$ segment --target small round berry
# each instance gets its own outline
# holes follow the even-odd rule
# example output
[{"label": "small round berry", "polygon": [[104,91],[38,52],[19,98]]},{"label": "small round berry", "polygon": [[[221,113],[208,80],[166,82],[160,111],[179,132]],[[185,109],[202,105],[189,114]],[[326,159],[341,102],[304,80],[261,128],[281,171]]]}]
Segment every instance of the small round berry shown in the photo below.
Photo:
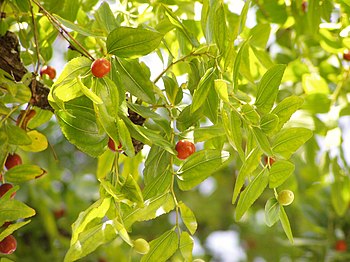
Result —
[{"label": "small round berry", "polygon": [[[1,197],[8,191],[13,188],[13,185],[8,183],[5,183],[1,185],[0,188],[0,197]],[[11,194],[11,198],[15,198],[14,197],[16,194],[16,192],[15,192]]]},{"label": "small round berry", "polygon": [[195,145],[191,142],[186,140],[181,140],[176,144],[175,148],[178,153],[177,156],[178,158],[183,160],[190,156],[191,155],[196,151]]},{"label": "small round berry", "polygon": [[5,165],[5,166],[8,170],[14,167],[15,166],[20,165],[22,164],[22,160],[20,156],[18,154],[14,153],[15,154],[9,154],[6,160]]},{"label": "small round berry", "polygon": [[275,162],[276,161],[274,157],[270,157],[265,155],[264,157],[264,161],[265,165],[267,164],[271,167]]},{"label": "small round berry", "polygon": [[11,254],[16,250],[17,246],[17,242],[14,236],[10,235],[6,237],[1,241],[0,242],[0,253],[7,254]]},{"label": "small round berry", "polygon": [[307,11],[308,5],[307,1],[305,0],[302,2],[301,8],[304,13]]},{"label": "small round berry", "polygon": [[99,58],[101,59],[97,59],[92,63],[91,68],[92,74],[96,77],[101,78],[108,74],[110,72],[111,66],[110,62],[107,59],[103,58]]},{"label": "small round berry", "polygon": [[40,71],[40,76],[43,76],[44,74],[48,75],[51,80],[53,80],[56,76],[56,72],[55,68],[54,68],[50,66],[44,66]]},{"label": "small round berry", "polygon": [[133,242],[135,251],[140,254],[147,254],[149,252],[150,248],[149,243],[144,239],[141,238],[137,239]]},{"label": "small round berry", "polygon": [[344,51],[343,55],[343,59],[347,61],[350,61],[350,50],[345,50],[347,51]]},{"label": "small round berry", "polygon": [[288,190],[281,190],[283,191],[279,192],[278,197],[278,201],[281,205],[286,206],[290,205],[293,202],[294,198],[294,193],[292,191]]},{"label": "small round berry", "polygon": [[340,252],[344,252],[347,251],[347,244],[345,240],[337,240],[335,247],[335,251],[336,250]]}]

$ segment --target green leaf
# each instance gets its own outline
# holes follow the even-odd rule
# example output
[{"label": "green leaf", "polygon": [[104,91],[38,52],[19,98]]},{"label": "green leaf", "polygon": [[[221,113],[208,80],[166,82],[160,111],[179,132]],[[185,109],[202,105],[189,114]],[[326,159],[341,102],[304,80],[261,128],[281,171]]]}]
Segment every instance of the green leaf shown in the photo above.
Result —
[{"label": "green leaf", "polygon": [[169,212],[175,208],[174,200],[171,194],[166,192],[166,193],[151,198],[144,201],[143,207],[136,207],[131,210],[125,214],[123,221],[126,228],[129,228],[134,222],[139,221],[145,221],[150,220]]},{"label": "green leaf", "polygon": [[148,253],[142,257],[141,262],[151,262],[155,261],[160,262],[164,262],[168,260],[176,251],[178,249],[179,241],[177,233],[172,229],[164,233],[159,237],[157,239],[153,240],[149,243],[150,245],[150,249]]},{"label": "green leaf", "polygon": [[11,234],[17,230],[18,229],[24,226],[29,223],[30,223],[30,220],[25,221],[19,222],[12,224],[11,224],[4,229],[0,234],[0,241],[1,241],[7,236]]},{"label": "green leaf", "polygon": [[269,187],[271,188],[275,188],[279,186],[285,182],[288,178],[294,171],[295,167],[294,164],[288,161],[284,160],[278,160],[272,164],[270,171],[269,180]]},{"label": "green leaf", "polygon": [[238,153],[241,159],[244,159],[244,153],[242,147],[242,140],[241,119],[239,113],[234,110],[223,110],[222,113],[222,119],[224,128],[230,144]]},{"label": "green leaf", "polygon": [[148,103],[155,104],[154,88],[154,84],[150,80],[146,73],[137,60],[127,60],[115,58],[117,59],[113,60],[116,67],[119,72],[121,80],[125,87],[127,91],[128,91],[133,95],[143,100]]},{"label": "green leaf", "polygon": [[[237,54],[234,63],[233,78],[234,90],[237,91],[238,89],[238,83],[240,66],[242,58],[242,54],[248,50],[249,46],[249,39],[245,41],[244,41]],[[248,3],[247,1],[246,4]]]},{"label": "green leaf", "polygon": [[283,126],[290,118],[302,105],[304,101],[301,97],[295,96],[293,95],[286,98],[279,103],[271,112],[271,114],[274,114],[278,116],[279,122],[277,127],[277,131],[279,131]]},{"label": "green leaf", "polygon": [[331,202],[337,214],[337,215],[341,217],[345,215],[346,211],[348,210],[350,198],[350,180],[348,176],[343,174],[343,170],[342,169],[337,162],[337,158],[332,161],[332,172],[334,177],[334,181],[331,184]]},{"label": "green leaf", "polygon": [[115,83],[108,77],[98,79],[95,83],[94,89],[97,96],[103,100],[103,104],[94,104],[95,113],[97,118],[110,138],[111,138],[118,143],[119,139],[118,128],[116,122],[118,118],[119,98],[119,94],[118,89]]},{"label": "green leaf", "polygon": [[207,99],[207,98],[210,88],[214,83],[215,72],[215,68],[209,68],[204,75],[200,80],[197,87],[194,92],[191,107],[191,112],[195,112],[196,111],[204,104]]},{"label": "green leaf", "polygon": [[0,126],[0,159],[0,163],[4,164],[7,156],[8,149],[9,145],[8,141],[8,137],[5,131],[5,128]]},{"label": "green leaf", "polygon": [[278,133],[276,135],[273,142],[272,149],[274,153],[275,154],[279,156],[286,158],[284,159],[289,159],[292,154],[296,152],[298,148],[304,144],[305,142],[311,138],[313,134],[311,130],[304,128],[298,127],[294,127],[296,128],[287,128],[282,130]]},{"label": "green leaf", "polygon": [[96,17],[96,21],[98,24],[100,29],[101,27],[105,33],[108,34],[114,29],[119,26],[118,25],[118,24],[111,9],[109,4],[107,2],[103,2],[94,14],[95,19]]},{"label": "green leaf", "polygon": [[302,79],[302,84],[305,94],[309,95],[314,93],[329,94],[329,88],[327,83],[326,80],[319,75],[317,74],[303,74]]},{"label": "green leaf", "polygon": [[260,117],[259,115],[254,108],[254,107],[249,104],[243,104],[241,108],[241,112],[242,116],[252,124],[254,125],[258,125],[260,121]]},{"label": "green leaf", "polygon": [[62,72],[58,78],[54,83],[50,91],[49,100],[55,102],[53,101],[60,100],[66,102],[78,97],[83,94],[80,87],[77,83],[77,77],[82,76],[86,76],[90,69],[92,61],[87,58],[82,56],[81,57],[75,58],[69,61],[64,67]]},{"label": "green leaf", "polygon": [[27,131],[27,136],[30,138],[31,142],[29,145],[21,145],[20,148],[25,151],[35,152],[39,152],[44,150],[48,147],[48,143],[47,139],[45,135],[41,133],[36,130],[32,130],[28,132]]},{"label": "green leaf", "polygon": [[236,201],[239,194],[240,193],[243,186],[246,178],[259,166],[260,161],[262,152],[260,148],[256,147],[247,155],[244,162],[239,171],[238,176],[235,182],[234,191],[232,199],[232,200],[233,205]]},{"label": "green leaf", "polygon": [[104,35],[103,31],[98,28],[99,29],[95,28],[85,27],[82,25],[77,24],[63,18],[55,14],[52,14],[58,21],[66,27],[84,36],[99,37],[103,37]]},{"label": "green leaf", "polygon": [[18,165],[10,169],[6,172],[6,181],[12,183],[20,183],[35,179],[40,177],[46,174],[46,171],[38,166],[34,165],[26,164],[21,164],[23,165]]},{"label": "green leaf", "polygon": [[225,8],[224,3],[220,1],[214,11],[213,17],[214,35],[215,42],[217,45],[219,49],[221,54],[225,54],[227,44],[228,40],[228,31],[226,23],[225,14]]},{"label": "green leaf", "polygon": [[121,143],[122,147],[127,155],[130,157],[136,156],[135,155],[135,150],[132,141],[130,133],[126,125],[122,119],[119,119],[117,123],[118,123],[118,127],[120,143]]},{"label": "green leaf", "polygon": [[277,199],[275,198],[270,198],[267,202],[265,206],[265,219],[266,225],[270,227],[272,226],[279,220],[280,206]]},{"label": "green leaf", "polygon": [[167,151],[160,147],[156,146],[152,146],[148,154],[147,158],[145,162],[145,168],[143,172],[145,184],[147,185],[152,182],[155,178],[163,174],[169,168],[170,164],[170,155]]},{"label": "green leaf", "polygon": [[260,128],[256,127],[252,127],[252,133],[257,143],[261,149],[266,155],[271,156],[273,155],[273,152],[272,152],[270,143],[267,137]]},{"label": "green leaf", "polygon": [[198,224],[197,226],[197,223],[196,218],[194,214],[190,208],[186,206],[187,205],[182,202],[179,202],[178,206],[180,210],[181,214],[181,217],[183,222],[189,231],[192,235],[196,232]]},{"label": "green leaf", "polygon": [[151,198],[157,195],[163,194],[169,190],[171,186],[172,178],[173,175],[171,171],[167,170],[166,170],[162,172],[156,172],[157,176],[152,179],[145,187],[143,191],[144,198]]},{"label": "green leaf", "polygon": [[263,132],[267,134],[273,133],[274,131],[277,127],[279,123],[279,119],[277,115],[275,114],[267,114],[263,116],[262,116],[260,120],[260,127]]},{"label": "green leaf", "polygon": [[283,229],[289,240],[293,245],[294,242],[293,235],[291,229],[288,217],[282,205],[281,207],[280,205],[280,209],[279,216]]},{"label": "green leaf", "polygon": [[167,16],[169,20],[176,28],[180,30],[180,31],[185,37],[191,43],[193,47],[197,47],[199,46],[199,42],[198,41],[192,33],[188,29],[170,9],[164,5],[163,6],[164,10],[165,8],[165,13]]},{"label": "green leaf", "polygon": [[19,127],[14,125],[8,124],[9,125],[5,125],[6,129],[6,131],[9,141],[7,141],[11,144],[18,145],[30,145],[32,142],[31,138],[27,135],[26,131]]},{"label": "green leaf", "polygon": [[72,224],[72,230],[71,245],[75,244],[79,239],[79,235],[86,230],[87,226],[93,221],[97,218],[103,218],[109,209],[112,203],[111,198],[102,198],[104,199],[100,199],[94,203],[84,211],[80,212],[79,216],[76,221]]},{"label": "green leaf", "polygon": [[215,80],[214,81],[214,86],[216,91],[218,95],[224,102],[229,103],[228,91],[227,82],[225,80],[221,79],[217,79]]},{"label": "green leaf", "polygon": [[263,169],[248,185],[242,192],[240,195],[237,205],[235,217],[236,221],[240,220],[244,214],[259,197],[262,194],[268,183],[268,177],[269,173],[268,169]]},{"label": "green leaf", "polygon": [[275,65],[270,68],[263,76],[259,83],[257,88],[257,92],[255,104],[260,112],[266,113],[270,111],[273,106],[274,102],[276,99],[281,81],[286,67],[285,65]]},{"label": "green leaf", "polygon": [[176,174],[177,174],[177,182],[180,189],[185,191],[191,189],[196,186],[225,164],[230,156],[229,152],[225,151],[215,150],[203,150],[196,152],[187,158],[180,167]]},{"label": "green leaf", "polygon": [[189,233],[184,231],[184,232],[181,233],[180,239],[180,243],[179,248],[182,255],[184,259],[184,261],[192,261],[192,254],[194,245],[194,241],[190,234]]},{"label": "green leaf", "polygon": [[130,246],[132,243],[125,228],[123,226],[117,219],[112,220],[108,220],[95,226],[88,229],[80,233],[78,238],[76,242],[72,243],[64,259],[65,262],[73,261],[77,260],[95,251],[98,247],[111,241],[119,234],[123,240],[127,242]]},{"label": "green leaf", "polygon": [[170,103],[173,105],[176,105],[180,103],[183,97],[183,93],[181,88],[179,87],[175,76],[174,76],[171,78],[167,76],[163,76],[162,79],[164,83],[165,90]]},{"label": "green leaf", "polygon": [[100,97],[96,95],[93,91],[84,85],[81,80],[80,77],[76,77],[76,80],[77,84],[84,95],[88,97],[93,103],[98,104],[102,104],[103,102]]},{"label": "green leaf", "polygon": [[106,44],[108,53],[113,54],[119,57],[126,58],[135,58],[146,55],[155,50],[159,45],[163,37],[163,35],[158,32],[139,28],[123,27],[119,27],[115,29],[108,35]]},{"label": "green leaf", "polygon": [[101,155],[104,151],[107,144],[107,139],[105,134],[100,132],[99,127],[96,122],[96,118],[94,113],[90,107],[78,107],[73,109],[61,110],[56,111],[57,120],[61,128],[63,133],[70,143],[76,146],[81,150],[86,153],[94,157]]},{"label": "green leaf", "polygon": [[97,179],[100,179],[98,180],[105,178],[112,168],[114,162],[115,154],[110,150],[106,150],[103,154],[98,157],[97,167],[96,174]]},{"label": "green leaf", "polygon": [[9,195],[8,194],[8,198],[4,198],[4,196],[1,198],[0,203],[0,224],[2,225],[6,222],[11,221],[15,221],[19,219],[23,219],[34,216],[36,214],[35,210],[29,207],[25,204],[22,202],[15,199],[7,199],[11,196]]},{"label": "green leaf", "polygon": [[211,126],[207,126],[203,127],[195,128],[193,132],[195,142],[200,142],[205,141],[225,135],[225,131],[223,127],[215,125]]},{"label": "green leaf", "polygon": [[143,206],[144,202],[141,190],[138,184],[135,180],[131,174],[129,174],[126,178],[121,184],[117,186],[117,190],[125,196],[131,203],[135,203],[140,206]]}]

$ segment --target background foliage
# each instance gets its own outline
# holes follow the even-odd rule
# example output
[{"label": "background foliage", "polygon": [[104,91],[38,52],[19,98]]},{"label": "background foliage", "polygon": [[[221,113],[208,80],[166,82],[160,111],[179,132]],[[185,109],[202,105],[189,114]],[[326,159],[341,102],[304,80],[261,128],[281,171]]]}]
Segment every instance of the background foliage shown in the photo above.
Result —
[{"label": "background foliage", "polygon": [[[3,37],[9,29],[19,37],[21,62],[34,74],[34,78],[50,88],[49,101],[52,111],[33,102],[33,78],[30,72],[18,80],[1,66],[0,76],[0,162],[4,163],[8,154],[16,152],[22,156],[25,165],[2,171],[2,180],[15,184],[18,191],[15,200],[3,199],[0,206],[0,224],[9,220],[14,223],[0,232],[0,239],[13,233],[19,243],[15,253],[7,257],[14,261],[73,261],[81,258],[85,261],[191,261],[195,258],[223,260],[207,241],[215,231],[226,231],[239,236],[239,248],[244,251],[243,258],[249,260],[259,257],[271,261],[287,257],[315,260],[349,260],[349,254],[335,250],[336,240],[350,241],[348,214],[350,197],[348,157],[349,83],[349,61],[342,56],[350,47],[349,2],[332,0],[288,1],[194,1],[178,0],[101,2],[96,0],[42,1],[0,0],[0,33]],[[67,43],[63,53],[66,66],[56,69],[60,74],[53,80],[37,75],[44,64],[58,64],[55,46]],[[104,56],[112,62],[112,70],[108,76],[97,80],[91,73],[91,60]],[[182,162],[176,157],[175,144],[180,138],[195,142],[198,151]],[[281,206],[275,198],[282,189],[293,190],[296,200],[289,206]],[[134,240],[141,237],[150,242],[151,251],[142,257],[132,248]],[[111,152],[107,146],[109,137],[121,143],[123,152]],[[11,217],[4,206],[17,204],[18,200],[24,206]],[[17,123],[25,120],[23,111],[35,110],[36,116],[23,125]],[[145,149],[139,152],[133,148],[143,144]],[[272,165],[267,156],[277,161]]]}]

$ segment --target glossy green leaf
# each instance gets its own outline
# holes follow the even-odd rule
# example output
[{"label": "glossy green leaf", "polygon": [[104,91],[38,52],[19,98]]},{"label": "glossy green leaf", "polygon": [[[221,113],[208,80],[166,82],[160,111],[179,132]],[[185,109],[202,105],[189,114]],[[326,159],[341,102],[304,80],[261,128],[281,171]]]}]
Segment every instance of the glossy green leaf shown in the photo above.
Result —
[{"label": "glossy green leaf", "polygon": [[262,116],[260,120],[260,127],[263,132],[267,134],[273,133],[276,129],[279,124],[279,119],[277,115],[275,114],[267,114],[263,116]]},{"label": "glossy green leaf", "polygon": [[234,110],[233,111],[223,110],[222,113],[222,119],[224,128],[230,144],[238,153],[241,159],[244,159],[244,153],[242,147],[242,140],[243,142],[242,136],[241,123],[241,119],[239,113]]},{"label": "glossy green leaf", "polygon": [[36,214],[35,210],[31,208],[22,202],[15,199],[7,199],[11,196],[9,195],[8,194],[8,198],[2,197],[0,201],[0,223],[2,226],[5,222],[10,221],[15,221],[19,219],[23,219],[31,217],[35,215]]},{"label": "glossy green leaf", "polygon": [[218,136],[223,136],[227,133],[225,133],[225,129],[223,127],[214,125],[214,126],[201,127],[199,128],[194,129],[194,140],[195,142],[199,142],[206,141],[210,139],[220,137]]},{"label": "glossy green leaf", "polygon": [[85,107],[80,109],[76,108],[75,109],[59,110],[56,113],[57,119],[59,123],[63,133],[67,139],[79,149],[88,154],[92,156],[96,157],[103,153],[107,144],[107,139],[105,134],[100,132],[99,128],[96,122],[96,118],[94,113],[89,107]]},{"label": "glossy green leaf", "polygon": [[131,139],[130,133],[126,125],[122,119],[119,119],[117,123],[118,123],[118,129],[120,142],[124,151],[129,157],[133,157],[135,154],[135,150],[132,141],[132,137]]},{"label": "glossy green leaf", "polygon": [[94,16],[96,19],[97,24],[98,22],[99,28],[103,29],[104,33],[107,35],[116,28],[118,27],[118,24],[111,9],[109,4],[107,2],[103,2],[94,14]]},{"label": "glossy green leaf", "polygon": [[214,12],[213,16],[214,16],[213,22],[214,28],[214,39],[219,49],[221,54],[225,54],[228,39],[227,38],[227,31],[228,31],[226,23],[225,14],[225,8],[224,3],[219,1],[217,7],[213,10]]},{"label": "glossy green leaf", "polygon": [[243,104],[241,108],[241,113],[244,118],[252,124],[254,125],[258,125],[260,121],[260,117],[259,115],[254,108],[254,107],[249,104]]},{"label": "glossy green leaf", "polygon": [[177,174],[177,182],[180,189],[185,191],[191,189],[196,186],[225,164],[230,156],[229,152],[225,151],[215,150],[203,150],[196,152],[187,158],[180,167],[176,174]]},{"label": "glossy green leaf", "polygon": [[144,201],[144,207],[136,207],[131,210],[125,214],[123,221],[126,228],[129,228],[134,222],[139,221],[146,221],[157,217],[167,213],[174,209],[175,207],[174,199],[170,193],[164,193],[164,194],[153,197]]},{"label": "glossy green leaf", "polygon": [[107,49],[108,53],[113,54],[119,57],[128,58],[134,58],[146,55],[155,50],[159,45],[163,37],[163,35],[158,32],[140,28],[122,27],[118,27],[109,34],[107,38]]},{"label": "glossy green leaf", "polygon": [[121,80],[127,91],[128,91],[133,95],[145,101],[145,102],[155,104],[154,88],[154,84],[150,80],[146,73],[137,60],[126,60],[117,58],[114,61],[115,66],[119,72]]},{"label": "glossy green leaf", "polygon": [[270,68],[264,75],[260,81],[257,88],[257,92],[255,104],[260,112],[266,113],[270,111],[276,99],[281,81],[286,67],[285,65],[275,65]]},{"label": "glossy green leaf", "polygon": [[191,209],[182,202],[179,202],[178,206],[180,210],[181,216],[181,218],[183,222],[189,231],[192,235],[196,232],[198,224],[197,226],[197,223],[196,218],[194,214]]},{"label": "glossy green leaf", "polygon": [[17,230],[18,229],[30,223],[30,220],[25,221],[19,222],[12,224],[11,224],[4,229],[0,234],[0,241],[1,241],[7,236],[11,234]]},{"label": "glossy green leaf", "polygon": [[160,195],[166,193],[164,192],[168,192],[171,186],[172,178],[173,175],[171,171],[167,170],[162,171],[164,172],[156,172],[157,176],[150,181],[145,187],[143,191],[143,195],[145,199],[151,198],[157,196],[155,195]]},{"label": "glossy green leaf", "polygon": [[110,138],[119,143],[119,136],[117,124],[118,113],[119,103],[119,94],[118,89],[115,83],[108,77],[101,78],[103,79],[98,79],[95,83],[94,89],[97,96],[103,100],[103,103],[99,104],[94,104],[96,116],[102,126]]},{"label": "glossy green leaf", "polygon": [[280,206],[280,208],[279,217],[284,231],[289,240],[293,245],[294,241],[294,240],[288,217],[283,207],[284,206]]},{"label": "glossy green leaf", "polygon": [[181,102],[181,101],[183,97],[183,93],[176,80],[175,76],[174,76],[171,78],[167,76],[163,76],[162,79],[163,80],[166,93],[169,100],[172,105],[176,105]]},{"label": "glossy green leaf", "polygon": [[150,245],[150,249],[148,253],[142,257],[141,262],[151,262],[155,261],[160,262],[164,262],[168,260],[176,251],[178,248],[179,242],[179,238],[176,232],[172,229],[164,233],[159,237],[157,239],[153,240],[149,243]]},{"label": "glossy green leaf", "polygon": [[38,166],[29,164],[22,164],[14,167],[10,169],[6,172],[6,181],[12,183],[20,183],[35,179],[40,177],[46,174],[46,171]]},{"label": "glossy green leaf", "polygon": [[84,85],[80,78],[81,77],[76,77],[76,82],[78,86],[84,95],[88,97],[93,103],[98,104],[102,104],[103,102],[100,97],[96,95],[93,91]]},{"label": "glossy green leaf", "polygon": [[267,202],[265,206],[265,219],[266,225],[270,227],[272,226],[279,220],[280,206],[276,198],[270,198]]},{"label": "glossy green leaf", "polygon": [[11,144],[18,145],[30,145],[32,142],[31,138],[27,135],[26,131],[19,127],[14,125],[8,124],[9,125],[5,125],[8,138],[8,142]]},{"label": "glossy green leaf", "polygon": [[234,90],[237,91],[238,89],[238,83],[240,66],[242,58],[243,53],[247,51],[249,47],[249,40],[246,40],[242,45],[239,50],[236,56],[234,63],[233,74],[233,78]]},{"label": "glossy green leaf", "polygon": [[147,158],[145,162],[145,168],[143,172],[145,183],[146,185],[153,181],[154,179],[165,172],[169,168],[170,164],[170,153],[160,147],[156,146],[152,146],[148,154]]},{"label": "glossy green leaf", "polygon": [[320,75],[316,74],[304,74],[302,78],[302,84],[305,94],[320,93],[325,94],[329,94],[329,88],[327,83],[325,79],[323,79]]},{"label": "glossy green leaf", "polygon": [[180,20],[172,11],[172,10],[167,7],[164,4],[163,7],[165,9],[165,13],[167,16],[169,20],[176,28],[180,30],[180,31],[194,47],[198,47],[199,46],[199,42],[198,41],[193,34],[193,33],[188,30],[188,29]]},{"label": "glossy green leaf", "polygon": [[98,157],[97,167],[96,174],[97,179],[101,179],[105,178],[108,173],[112,170],[112,166],[114,162],[115,154],[110,150],[106,150],[103,154]]},{"label": "glossy green leaf", "polygon": [[7,156],[8,149],[9,145],[8,141],[8,137],[5,131],[5,128],[4,128],[0,126],[0,163],[5,163],[5,159]]},{"label": "glossy green leaf", "polygon": [[302,109],[312,113],[314,114],[321,113],[328,113],[330,109],[332,101],[328,94],[317,93],[313,93],[306,96]]},{"label": "glossy green leaf", "polygon": [[53,114],[51,111],[35,108],[36,113],[35,116],[29,121],[27,127],[30,129],[34,129],[46,123],[52,118]]},{"label": "glossy green leaf", "polygon": [[192,261],[192,254],[194,245],[194,241],[190,234],[189,233],[184,231],[184,232],[181,233],[180,240],[179,248],[182,256],[184,259],[184,261]]},{"label": "glossy green leaf", "polygon": [[66,262],[70,261],[74,261],[86,256],[96,250],[100,246],[109,242],[116,238],[118,234],[122,237],[124,241],[127,240],[131,246],[132,244],[127,232],[121,223],[116,219],[112,220],[108,220],[86,230],[80,233],[78,238],[76,242],[72,243],[64,259]]},{"label": "glossy green leaf", "polygon": [[[50,94],[53,100],[54,101],[58,99],[62,101],[69,101],[82,95],[83,94],[80,87],[77,83],[77,77],[81,76],[85,76],[90,70],[91,65],[92,61],[87,58],[82,56],[81,57],[75,58],[69,61],[64,67],[62,72],[58,78],[53,85],[50,91]],[[50,95],[49,98],[50,100]]]},{"label": "glossy green leaf", "polygon": [[142,194],[140,187],[133,177],[133,176],[129,174],[120,185],[117,186],[117,190],[125,196],[131,203],[135,203],[139,205],[139,206],[143,206],[144,202]]},{"label": "glossy green leaf", "polygon": [[235,182],[234,190],[232,200],[233,205],[236,202],[237,198],[240,193],[245,181],[247,177],[251,175],[254,170],[258,167],[261,159],[262,152],[260,148],[256,147],[247,155],[239,171],[238,176]]},{"label": "glossy green leaf", "polygon": [[265,133],[259,128],[257,127],[252,127],[252,133],[256,141],[260,148],[266,155],[270,156],[274,155],[273,154],[269,140]]},{"label": "glossy green leaf", "polygon": [[279,186],[285,182],[294,171],[295,167],[294,164],[288,161],[284,160],[278,160],[272,164],[270,171],[269,180],[269,187],[271,188],[275,188]]},{"label": "glossy green leaf", "polygon": [[76,243],[79,239],[79,235],[86,230],[87,226],[93,221],[97,218],[101,218],[102,219],[105,215],[110,207],[112,202],[110,198],[101,198],[94,203],[90,206],[84,211],[80,213],[78,218],[77,219],[72,225],[72,231],[71,244],[72,244]]},{"label": "glossy green leaf", "polygon": [[240,220],[244,214],[251,206],[260,196],[262,194],[268,183],[268,177],[269,173],[268,169],[263,169],[248,185],[242,192],[240,195],[237,205],[235,216],[236,221]]},{"label": "glossy green leaf", "polygon": [[279,103],[277,105],[271,112],[271,114],[274,114],[278,116],[279,121],[277,129],[278,132],[283,126],[290,118],[302,105],[304,101],[303,98],[296,96],[293,95],[284,99]]},{"label": "glossy green leaf", "polygon": [[52,15],[61,23],[61,24],[70,29],[84,36],[98,37],[102,37],[104,36],[104,32],[98,28],[87,28],[81,25],[74,23],[59,16],[55,14]]},{"label": "glossy green leaf", "polygon": [[214,86],[217,93],[220,98],[221,99],[225,102],[229,103],[228,90],[227,82],[224,80],[220,79],[216,79],[215,81],[214,79]]},{"label": "glossy green leaf", "polygon": [[198,110],[205,102],[207,98],[210,88],[214,83],[215,72],[215,68],[211,68],[206,71],[206,72],[202,78],[201,78],[199,83],[197,87],[194,92],[191,107],[191,112],[194,112]]},{"label": "glossy green leaf", "polygon": [[294,127],[296,128],[287,128],[282,130],[278,133],[276,135],[273,141],[272,145],[272,149],[273,151],[276,155],[284,157],[285,159],[289,159],[292,154],[296,152],[299,147],[302,146],[305,142],[311,138],[313,134],[311,130],[304,128],[298,127]]}]

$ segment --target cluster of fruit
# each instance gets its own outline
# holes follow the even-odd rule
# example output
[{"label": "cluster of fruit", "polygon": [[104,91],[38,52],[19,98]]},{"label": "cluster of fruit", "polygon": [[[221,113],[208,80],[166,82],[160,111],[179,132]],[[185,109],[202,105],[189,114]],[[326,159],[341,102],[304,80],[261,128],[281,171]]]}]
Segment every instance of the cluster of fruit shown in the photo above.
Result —
[{"label": "cluster of fruit", "polygon": [[[17,246],[17,242],[14,236],[12,235],[8,235],[1,241],[0,242],[0,253],[5,254],[11,254],[16,250]],[[9,155],[8,156],[5,163],[5,167],[9,170],[15,166],[22,164],[22,160],[21,158],[18,154],[14,153]],[[13,186],[13,185],[9,183],[4,183],[0,185],[0,198],[7,192],[14,187]],[[4,228],[8,227],[11,223],[12,222],[6,222],[0,227]],[[15,192],[10,195],[11,199],[15,198]]]}]

